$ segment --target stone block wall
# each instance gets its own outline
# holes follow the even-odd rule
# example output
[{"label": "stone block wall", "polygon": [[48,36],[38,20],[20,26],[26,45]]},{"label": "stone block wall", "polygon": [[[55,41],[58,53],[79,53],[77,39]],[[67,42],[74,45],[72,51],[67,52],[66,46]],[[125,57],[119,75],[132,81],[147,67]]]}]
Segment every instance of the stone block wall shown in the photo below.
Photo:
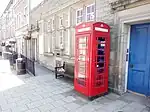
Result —
[{"label": "stone block wall", "polygon": [[115,16],[115,15],[111,7],[110,0],[96,0],[96,21],[101,21],[107,23],[109,26],[110,24],[111,30],[111,41],[110,45],[111,43],[110,52],[110,56],[109,73],[109,89],[115,92],[120,93],[119,86],[119,82],[120,78],[119,80],[118,65],[117,57],[118,51],[118,25],[116,25],[114,20]]},{"label": "stone block wall", "polygon": [[[114,23],[114,14],[111,8],[110,1],[111,0],[97,0],[95,1],[96,5],[96,21],[101,21],[106,23],[110,25],[111,29],[111,46],[110,59],[109,76],[109,88],[114,91],[118,92],[119,84],[119,79],[117,63],[117,56],[118,40],[117,31],[118,31],[117,27]],[[43,54],[41,55],[39,55],[39,59],[40,63],[41,63],[50,69],[54,70],[55,64],[55,56],[46,56]],[[81,6],[81,8],[89,2],[90,3],[92,3],[91,0],[87,0],[89,1],[78,2],[70,5],[69,7],[77,7],[76,4],[80,4],[78,6],[82,5]],[[70,64],[74,64],[74,60],[70,58],[69,57],[74,57],[74,53],[71,53],[70,56],[68,57],[63,57],[63,61],[64,60],[70,63]],[[74,43],[74,39],[72,38],[75,36],[72,36],[71,39],[72,40],[71,43]],[[68,4],[72,1],[66,1],[66,5],[68,2]],[[73,32],[72,30],[72,34],[74,34]],[[73,47],[72,45],[71,47]],[[75,49],[74,47],[73,49]],[[74,31],[74,28],[73,29]]]},{"label": "stone block wall", "polygon": [[[109,87],[111,90],[120,94],[124,92],[125,84],[125,68],[126,64],[125,63],[125,59],[126,49],[125,49],[127,42],[126,43],[127,35],[125,32],[121,32],[121,30],[122,26],[120,25],[119,20],[117,16],[117,12],[115,12],[112,8],[111,4],[111,0],[95,0],[96,8],[96,21],[101,21],[107,23],[111,28],[111,42],[110,55],[109,74]],[[55,64],[55,56],[45,56],[44,54],[40,54],[39,57],[39,61],[49,68],[53,70],[54,70]],[[66,0],[66,4],[71,4],[66,7],[71,7],[75,9],[79,7],[84,7],[84,4],[92,3],[92,1],[90,0],[86,1],[82,0],[84,1],[73,2],[69,1]],[[70,63],[70,64],[74,64],[74,54],[72,50],[70,56],[63,56],[62,59]],[[75,46],[73,45],[72,44],[73,42],[74,44],[74,36],[73,36],[69,38],[71,38],[71,48]],[[74,35],[74,27],[71,28],[72,32],[72,35]],[[63,11],[63,8],[61,9],[58,4],[59,10],[60,8],[59,13],[62,9]],[[54,13],[56,9],[55,9],[51,11],[51,13],[53,12]],[[44,17],[43,15],[42,19]],[[74,47],[73,50],[75,49]],[[47,17],[46,15],[45,17]],[[49,13],[50,15],[50,12]],[[56,13],[57,15],[57,12]]]}]

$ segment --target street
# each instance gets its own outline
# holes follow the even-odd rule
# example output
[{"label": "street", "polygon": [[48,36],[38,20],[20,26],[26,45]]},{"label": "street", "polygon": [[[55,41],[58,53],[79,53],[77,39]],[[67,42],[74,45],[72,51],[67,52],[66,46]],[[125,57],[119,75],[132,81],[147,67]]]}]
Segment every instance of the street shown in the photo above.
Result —
[{"label": "street", "polygon": [[55,79],[54,74],[53,72],[49,71],[49,73],[45,74],[40,70],[38,70],[42,75],[35,76],[35,77],[28,74],[24,75],[18,75],[20,76],[15,75],[15,71],[11,71],[7,60],[0,60],[0,66],[4,69],[0,69],[0,112],[135,112],[150,112],[150,103],[148,98],[141,96],[136,95],[129,93],[127,93],[121,96],[111,93],[105,96],[100,97],[92,101],[90,101],[85,97],[74,91],[73,81],[67,78]]}]

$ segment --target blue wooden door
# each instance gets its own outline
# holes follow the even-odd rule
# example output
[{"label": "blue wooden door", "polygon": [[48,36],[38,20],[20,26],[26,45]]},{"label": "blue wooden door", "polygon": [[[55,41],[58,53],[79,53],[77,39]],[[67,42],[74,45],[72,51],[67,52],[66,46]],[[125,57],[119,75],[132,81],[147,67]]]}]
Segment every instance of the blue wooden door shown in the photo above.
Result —
[{"label": "blue wooden door", "polygon": [[129,62],[128,79],[128,90],[132,90],[131,91],[146,95],[149,95],[150,91],[149,87],[150,81],[150,24],[141,24],[139,25],[135,25],[131,26],[131,34],[130,41],[129,58]]}]

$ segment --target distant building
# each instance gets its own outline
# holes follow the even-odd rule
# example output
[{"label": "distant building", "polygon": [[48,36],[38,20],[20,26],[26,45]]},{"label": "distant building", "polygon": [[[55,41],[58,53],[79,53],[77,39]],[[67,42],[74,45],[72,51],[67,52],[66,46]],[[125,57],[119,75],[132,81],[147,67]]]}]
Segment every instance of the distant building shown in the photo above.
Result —
[{"label": "distant building", "polygon": [[[0,34],[1,44],[4,43],[5,43],[5,47],[3,47],[3,51],[5,48],[9,43],[9,41],[15,38],[15,29],[16,25],[15,22],[15,18],[13,8],[13,0],[10,0],[7,6],[1,16],[0,23],[1,24],[0,27],[1,25],[0,30]],[[1,49],[2,51],[2,47],[1,45]],[[14,48],[13,50],[15,50]]]}]

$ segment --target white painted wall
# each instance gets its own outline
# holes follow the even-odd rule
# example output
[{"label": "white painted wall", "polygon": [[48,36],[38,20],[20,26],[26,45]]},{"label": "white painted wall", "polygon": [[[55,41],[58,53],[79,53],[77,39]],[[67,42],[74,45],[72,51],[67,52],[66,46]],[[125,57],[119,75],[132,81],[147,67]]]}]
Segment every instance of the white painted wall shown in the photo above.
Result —
[{"label": "white painted wall", "polygon": [[31,6],[31,11],[33,9],[43,1],[44,0],[30,0]]}]

